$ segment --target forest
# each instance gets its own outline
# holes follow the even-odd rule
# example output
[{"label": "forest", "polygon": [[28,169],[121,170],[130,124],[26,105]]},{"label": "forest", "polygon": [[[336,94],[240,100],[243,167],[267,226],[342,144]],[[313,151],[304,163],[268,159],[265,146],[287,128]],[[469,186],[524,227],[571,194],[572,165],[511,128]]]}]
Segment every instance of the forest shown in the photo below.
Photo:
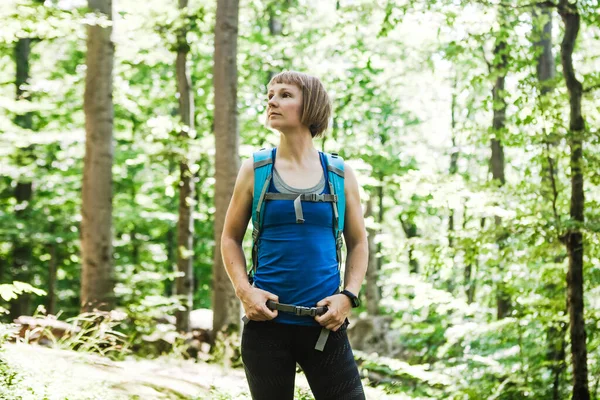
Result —
[{"label": "forest", "polygon": [[[268,82],[280,71],[300,71],[320,78],[332,99],[333,113],[327,133],[314,141],[318,150],[339,153],[357,174],[368,237],[368,272],[348,332],[368,399],[600,399],[600,3],[596,0],[145,0],[4,0],[0,9],[0,255],[0,399],[94,399],[141,398],[249,399],[240,356],[241,307],[222,262],[220,243],[225,216],[240,165],[257,150],[278,145],[279,133],[265,126]],[[55,379],[67,375],[70,362],[59,364],[60,352],[159,371],[170,362],[183,364],[181,372],[237,377],[240,389],[233,394],[222,379],[186,392],[188,383],[160,390],[154,381],[112,394]],[[43,379],[50,365],[34,363],[33,351],[50,351],[62,375]],[[250,266],[251,225],[243,242]],[[300,384],[296,398],[313,399]]]}]

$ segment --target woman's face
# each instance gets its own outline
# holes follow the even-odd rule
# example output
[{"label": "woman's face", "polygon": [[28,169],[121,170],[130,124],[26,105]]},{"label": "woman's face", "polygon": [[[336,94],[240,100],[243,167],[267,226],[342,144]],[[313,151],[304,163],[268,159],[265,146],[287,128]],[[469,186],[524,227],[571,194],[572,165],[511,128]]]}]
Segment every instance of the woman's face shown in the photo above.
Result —
[{"label": "woman's face", "polygon": [[300,118],[303,103],[302,92],[295,84],[275,83],[268,89],[267,125],[274,129],[281,131],[291,128],[296,128],[301,125]]}]

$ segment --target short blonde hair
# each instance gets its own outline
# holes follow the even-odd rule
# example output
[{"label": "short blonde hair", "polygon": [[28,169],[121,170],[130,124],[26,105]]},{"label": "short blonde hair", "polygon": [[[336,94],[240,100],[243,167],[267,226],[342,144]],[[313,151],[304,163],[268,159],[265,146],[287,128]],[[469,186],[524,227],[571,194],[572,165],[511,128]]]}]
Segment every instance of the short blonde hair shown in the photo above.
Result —
[{"label": "short blonde hair", "polygon": [[308,127],[313,138],[322,136],[324,131],[328,128],[329,120],[332,109],[331,102],[327,93],[321,81],[317,78],[300,72],[292,71],[285,71],[279,73],[272,77],[267,87],[275,83],[284,84],[292,84],[301,89],[303,97],[303,105],[300,118],[302,124]]}]

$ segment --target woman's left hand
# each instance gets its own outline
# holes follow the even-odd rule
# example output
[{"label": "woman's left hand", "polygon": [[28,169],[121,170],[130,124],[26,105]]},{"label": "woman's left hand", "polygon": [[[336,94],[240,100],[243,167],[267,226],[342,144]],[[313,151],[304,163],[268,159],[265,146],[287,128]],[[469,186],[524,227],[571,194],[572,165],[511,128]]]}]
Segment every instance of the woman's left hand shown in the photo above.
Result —
[{"label": "woman's left hand", "polygon": [[350,314],[352,308],[350,299],[346,296],[342,294],[335,294],[324,299],[318,302],[316,307],[327,306],[329,310],[324,314],[320,316],[316,316],[315,319],[320,325],[332,331],[337,331],[342,325]]}]

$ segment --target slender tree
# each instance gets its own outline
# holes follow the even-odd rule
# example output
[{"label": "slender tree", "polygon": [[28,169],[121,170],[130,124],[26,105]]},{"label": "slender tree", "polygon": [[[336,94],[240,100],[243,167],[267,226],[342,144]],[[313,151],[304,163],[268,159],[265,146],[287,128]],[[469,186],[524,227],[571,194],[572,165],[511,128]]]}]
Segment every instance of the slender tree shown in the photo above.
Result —
[{"label": "slender tree", "polygon": [[[534,48],[538,55],[536,61],[536,73],[540,86],[540,93],[539,100],[542,107],[545,102],[545,98],[553,89],[553,79],[556,73],[555,62],[552,47],[552,33],[553,13],[549,5],[542,3],[533,8],[534,22],[543,21],[542,27],[534,23],[534,33],[536,37]],[[566,340],[565,342],[566,324],[561,321],[552,321],[547,331],[547,338],[548,348],[546,356],[553,376],[552,395],[553,400],[560,400],[560,389],[561,375],[565,368]],[[546,157],[541,179],[542,193],[546,201],[552,205],[555,223],[560,223],[556,207],[558,194],[556,186],[557,174],[556,162],[551,151],[558,143],[554,135],[544,131],[544,138]],[[551,293],[551,297],[558,296],[565,298],[566,294],[559,290],[555,283],[549,283],[545,285],[546,292]],[[561,231],[559,226],[556,231]]]},{"label": "slender tree", "polygon": [[584,306],[583,264],[584,248],[583,235],[580,227],[584,222],[584,205],[583,144],[585,136],[585,122],[581,108],[583,89],[582,84],[577,80],[573,64],[573,54],[575,45],[580,28],[580,17],[577,6],[577,1],[571,3],[567,0],[560,0],[558,10],[564,24],[564,34],[561,46],[561,63],[570,101],[569,130],[570,163],[571,175],[571,193],[570,216],[573,223],[564,237],[569,259],[567,276],[568,306],[570,321],[571,349],[573,368],[573,385],[572,400],[589,400],[586,334],[585,327]]},{"label": "slender tree", "polygon": [[[475,297],[476,285],[477,282],[475,278],[478,266],[479,250],[478,246],[470,242],[465,249],[465,266],[463,274],[465,289],[465,294],[467,298],[467,303],[469,304],[473,303]],[[467,231],[467,225],[470,219],[468,215],[468,209],[466,201],[463,207],[463,214],[462,218],[463,220],[462,227],[463,231]],[[485,218],[480,218],[480,228],[482,231],[485,227]]]},{"label": "slender tree", "polygon": [[[409,240],[411,239],[419,237],[420,235],[418,228],[415,221],[415,211],[410,210],[404,215],[400,215],[399,219],[406,237],[409,241],[408,247],[409,269],[410,274],[418,274],[420,270],[419,260],[414,256],[415,245]],[[420,201],[413,198],[413,201]]]},{"label": "slender tree", "polygon": [[47,249],[51,258],[48,261],[48,289],[46,305],[46,309],[47,313],[55,315],[57,311],[56,306],[56,280],[58,261],[57,252],[58,254],[58,247],[57,243],[53,241],[52,243],[48,244]]},{"label": "slender tree", "polygon": [[[451,103],[451,141],[452,145],[450,159],[449,172],[450,176],[456,175],[458,171],[458,163],[459,151],[456,142],[456,116],[457,84],[457,79],[455,76],[453,80]],[[452,249],[454,246],[455,226],[455,212],[454,208],[450,208],[449,212],[448,227],[448,244]]]},{"label": "slender tree", "polygon": [[[193,218],[194,190],[193,179],[188,160],[184,157],[180,162],[179,208],[177,265],[179,274],[176,284],[177,295],[182,299],[183,310],[176,312],[177,327],[178,331],[189,331],[189,318],[193,300],[193,239],[194,227]],[[179,99],[179,112],[183,128],[180,134],[185,143],[194,129],[194,102],[190,76],[187,67],[187,56],[189,52],[189,45],[187,41],[187,30],[185,26],[178,33],[176,66],[177,84]],[[179,0],[179,6],[181,10],[187,8],[188,0]]]},{"label": "slender tree", "polygon": [[[505,99],[505,82],[508,65],[508,46],[506,38],[507,33],[505,20],[506,16],[502,6],[499,12],[501,30],[495,44],[493,53],[494,57],[494,61],[491,65],[491,71],[496,80],[492,91],[493,103],[493,116],[492,129],[493,135],[491,141],[491,155],[490,162],[493,182],[499,186],[505,185],[505,164],[504,151],[502,139],[506,125],[506,113],[507,105]],[[501,319],[507,316],[511,307],[510,298],[501,279],[497,287],[497,318]],[[496,228],[498,232],[496,241],[501,252],[503,247],[504,237],[502,219],[496,215],[495,220]],[[503,274],[503,261],[500,260],[498,266],[502,278]]]},{"label": "slender tree", "polygon": [[114,300],[113,253],[112,238],[112,175],[113,153],[113,125],[112,76],[114,53],[114,46],[112,42],[112,0],[87,0],[90,9],[111,22],[108,26],[95,23],[88,26],[87,51],[86,64],[87,68],[84,98],[84,103],[86,138],[82,193],[81,244],[82,262],[81,285],[81,303],[82,311],[88,311],[94,308],[107,309],[113,308]]},{"label": "slender tree", "polygon": [[215,31],[214,74],[215,107],[214,112],[214,129],[216,149],[215,172],[215,240],[213,272],[213,309],[214,313],[213,328],[214,332],[234,326],[239,326],[240,316],[240,306],[223,264],[220,248],[221,238],[226,211],[231,198],[236,178],[240,165],[238,152],[239,138],[237,112],[237,66],[236,62],[239,12],[239,0],[218,0]]},{"label": "slender tree", "polygon": [[[368,261],[368,266],[366,276],[365,294],[366,300],[367,310],[370,315],[379,315],[380,291],[378,284],[378,270],[377,245],[374,241],[378,231],[379,230],[372,227],[367,227],[367,234],[369,252]],[[375,214],[373,205],[374,201],[377,197],[372,194],[369,198],[365,212],[365,217],[375,219]],[[374,189],[375,194],[380,192],[378,190]]]},{"label": "slender tree", "polygon": [[[30,56],[32,40],[28,37],[17,40],[14,51],[16,66],[16,78],[15,83],[17,100],[30,100],[30,94],[27,87],[30,77]],[[12,279],[18,281],[29,282],[31,273],[32,247],[29,237],[15,238],[12,254]],[[24,177],[17,182],[14,191],[14,195],[16,202],[15,217],[20,220],[26,221],[30,210],[33,197],[33,183],[30,178]],[[10,314],[13,319],[21,315],[30,313],[30,295],[24,294],[11,302],[10,307]],[[28,112],[14,116],[14,123],[24,129],[32,129],[32,112]],[[24,165],[32,162],[33,150],[30,146],[22,150],[18,161]]]},{"label": "slender tree", "polygon": [[[267,6],[267,10],[269,17],[268,25],[269,29],[270,36],[280,36],[282,32],[283,28],[283,24],[280,16],[276,12],[276,8],[277,2],[272,2]],[[267,73],[267,85],[272,78],[272,77],[276,75],[277,71],[273,70],[269,70]]]}]

